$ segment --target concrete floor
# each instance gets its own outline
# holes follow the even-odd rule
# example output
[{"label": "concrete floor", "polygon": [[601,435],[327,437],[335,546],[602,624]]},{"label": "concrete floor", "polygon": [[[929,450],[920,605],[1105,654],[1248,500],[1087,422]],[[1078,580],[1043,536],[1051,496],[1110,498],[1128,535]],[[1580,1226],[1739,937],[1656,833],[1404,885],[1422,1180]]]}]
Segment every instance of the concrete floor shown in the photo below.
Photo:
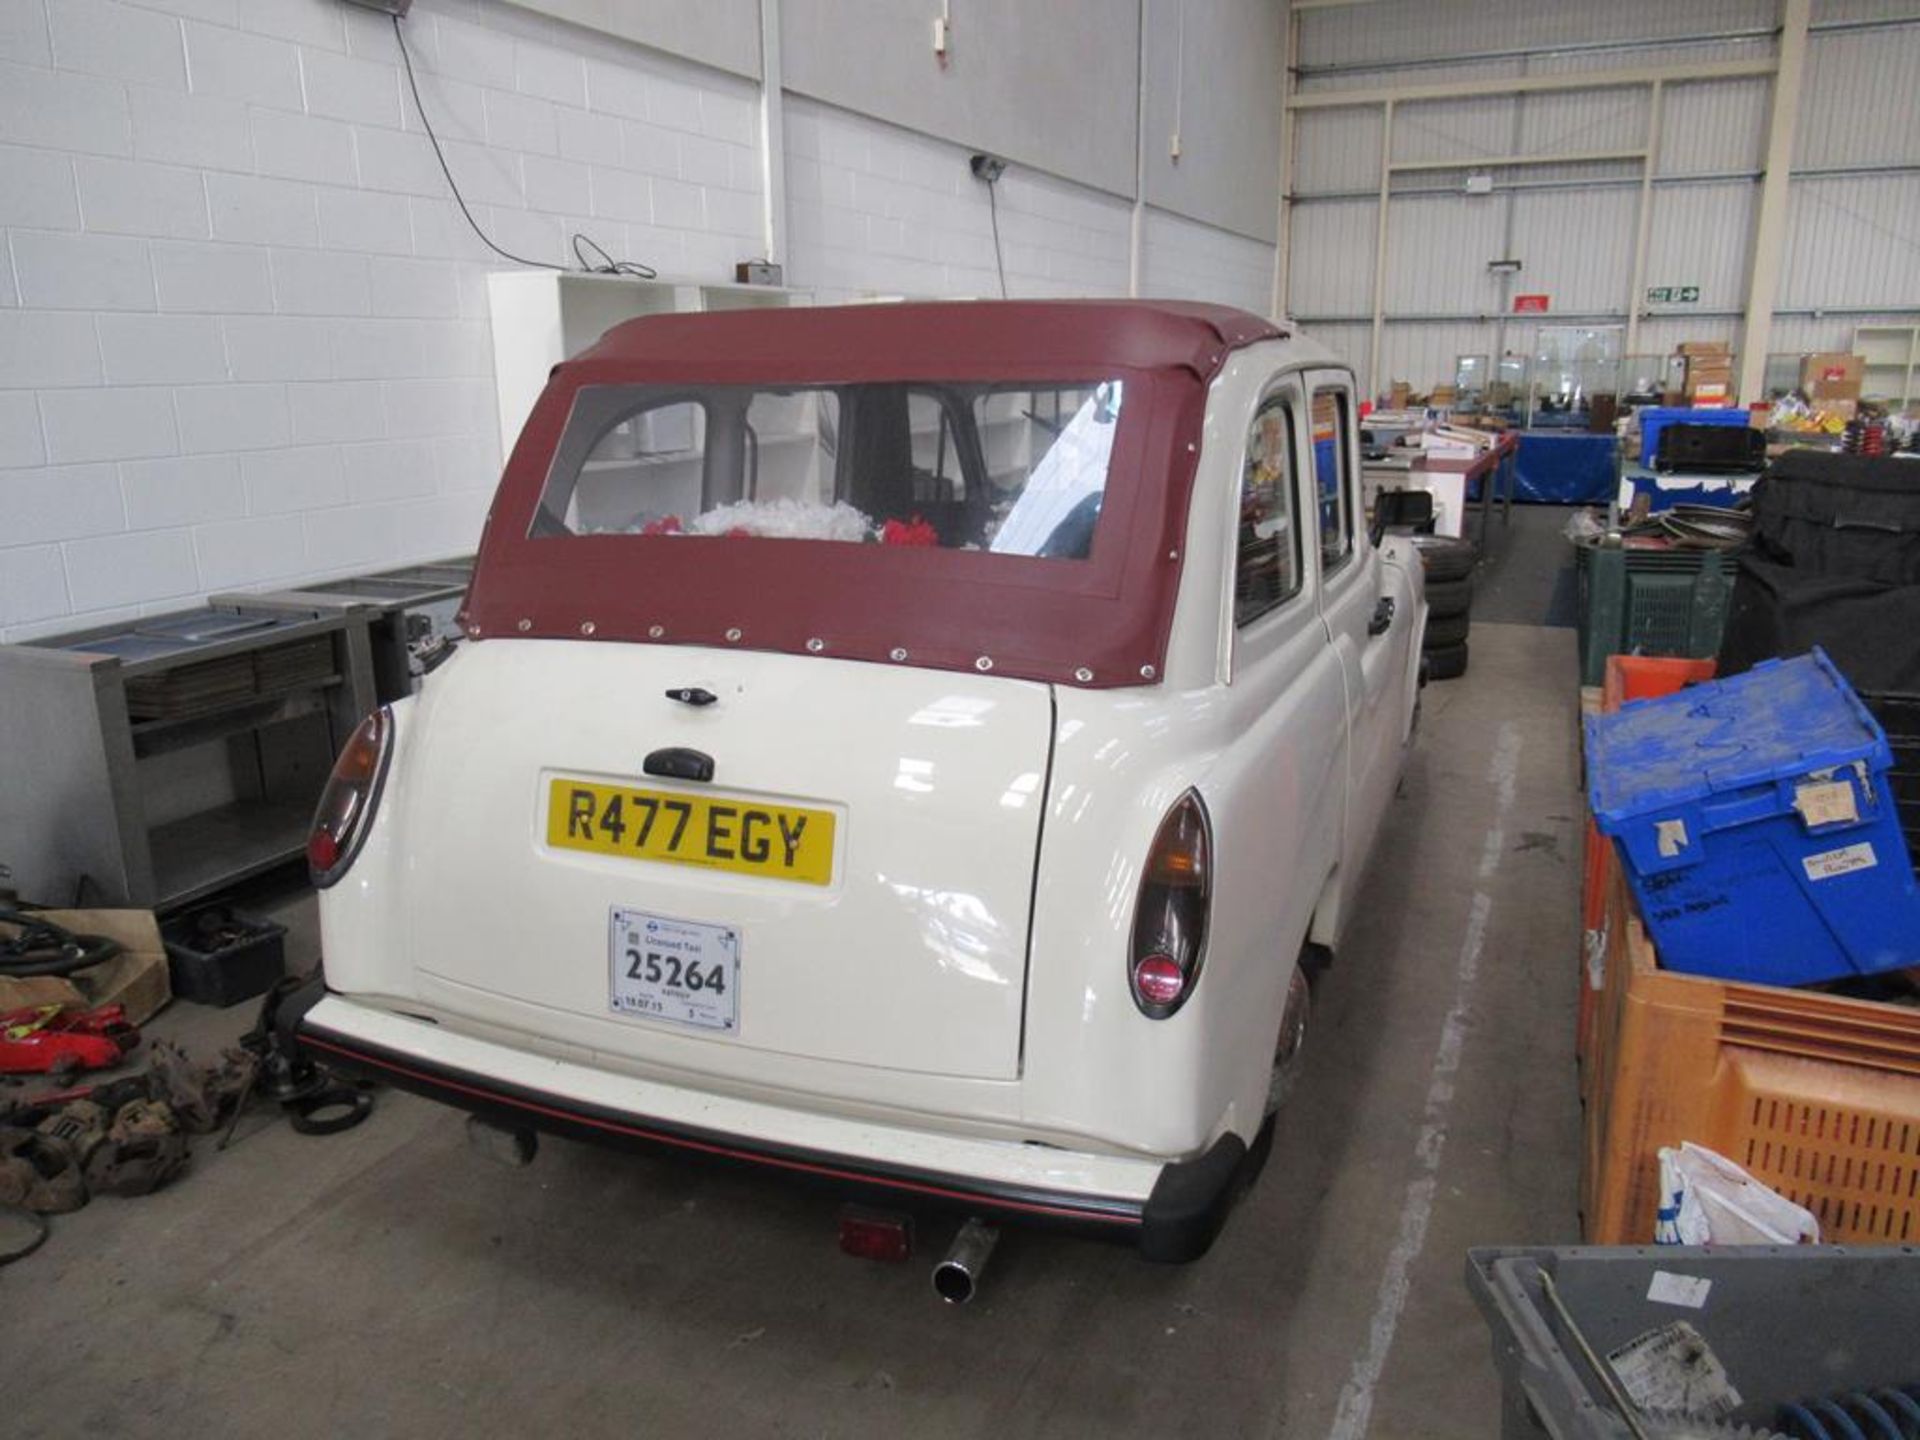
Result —
[{"label": "concrete floor", "polygon": [[[260,1116],[225,1154],[202,1140],[189,1176],[146,1200],[103,1200],[63,1220],[38,1256],[0,1274],[0,1349],[11,1377],[0,1430],[9,1436],[522,1436],[937,1437],[1118,1436],[1484,1437],[1497,1427],[1497,1377],[1461,1276],[1467,1246],[1574,1239],[1578,1117],[1571,1046],[1578,905],[1573,635],[1564,629],[1476,625],[1469,676],[1427,690],[1422,734],[1341,956],[1321,987],[1302,1078],[1278,1127],[1272,1162],[1207,1259],[1186,1268],[1155,1267],[1102,1243],[1007,1232],[978,1302],[958,1311],[933,1301],[922,1256],[903,1268],[850,1260],[834,1248],[832,1199],[772,1181],[546,1142],[534,1168],[511,1172],[468,1151],[458,1115],[390,1093],[367,1124],[339,1138],[305,1138]],[[151,1028],[210,1052],[252,1017],[177,1004]],[[311,948],[310,900],[294,905],[297,948]]]},{"label": "concrete floor", "polygon": [[1573,627],[1577,624],[1574,550],[1563,533],[1576,507],[1540,504],[1516,504],[1505,523],[1496,516],[1490,528],[1487,550],[1477,575],[1473,604],[1475,620],[1506,624]]}]

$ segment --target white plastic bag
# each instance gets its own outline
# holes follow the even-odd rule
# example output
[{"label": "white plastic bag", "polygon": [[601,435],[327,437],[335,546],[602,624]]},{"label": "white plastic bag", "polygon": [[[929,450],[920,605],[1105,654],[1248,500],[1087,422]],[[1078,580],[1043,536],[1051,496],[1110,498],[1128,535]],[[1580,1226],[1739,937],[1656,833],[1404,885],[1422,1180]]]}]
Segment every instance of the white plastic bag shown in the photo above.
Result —
[{"label": "white plastic bag", "polygon": [[1712,1151],[1688,1142],[1676,1149],[1663,1147],[1658,1153],[1662,1199],[1656,1223],[1656,1244],[1695,1245],[1735,1245],[1819,1243],[1819,1223],[1813,1214],[1758,1181],[1734,1163]]}]

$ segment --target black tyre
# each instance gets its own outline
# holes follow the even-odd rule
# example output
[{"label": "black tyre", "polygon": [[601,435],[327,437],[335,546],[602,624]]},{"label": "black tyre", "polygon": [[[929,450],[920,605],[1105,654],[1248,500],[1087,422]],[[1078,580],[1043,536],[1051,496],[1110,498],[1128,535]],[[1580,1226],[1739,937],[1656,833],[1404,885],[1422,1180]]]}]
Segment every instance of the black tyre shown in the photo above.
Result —
[{"label": "black tyre", "polygon": [[1471,578],[1446,581],[1428,580],[1425,591],[1431,617],[1449,616],[1466,613],[1470,609],[1473,593],[1473,582]]},{"label": "black tyre", "polygon": [[1471,575],[1477,562],[1477,549],[1472,542],[1463,539],[1443,537],[1416,537],[1415,542],[1421,556],[1429,582],[1465,579]]},{"label": "black tyre", "polygon": [[1467,612],[1452,615],[1440,616],[1429,615],[1422,648],[1430,652],[1463,644],[1468,638],[1471,618]]},{"label": "black tyre", "polygon": [[1430,681],[1440,681],[1459,677],[1465,673],[1468,667],[1469,647],[1467,643],[1462,643],[1426,651],[1424,657]]}]

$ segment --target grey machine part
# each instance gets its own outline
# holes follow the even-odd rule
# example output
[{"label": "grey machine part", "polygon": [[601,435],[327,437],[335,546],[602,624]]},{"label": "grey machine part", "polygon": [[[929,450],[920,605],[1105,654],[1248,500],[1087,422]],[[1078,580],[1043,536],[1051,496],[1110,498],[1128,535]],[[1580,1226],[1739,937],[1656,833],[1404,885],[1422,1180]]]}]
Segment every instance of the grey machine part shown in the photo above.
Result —
[{"label": "grey machine part", "polygon": [[[1913,1383],[1920,1369],[1920,1249],[1799,1246],[1720,1249],[1681,1247],[1554,1247],[1472,1250],[1466,1270],[1467,1285],[1491,1330],[1493,1357],[1502,1381],[1502,1440],[1631,1440],[1635,1436],[1767,1434],[1781,1406],[1839,1392]],[[1676,1320],[1686,1320],[1710,1347],[1742,1399],[1734,1414],[1713,1420],[1623,1414],[1615,1385],[1590,1362]]]}]

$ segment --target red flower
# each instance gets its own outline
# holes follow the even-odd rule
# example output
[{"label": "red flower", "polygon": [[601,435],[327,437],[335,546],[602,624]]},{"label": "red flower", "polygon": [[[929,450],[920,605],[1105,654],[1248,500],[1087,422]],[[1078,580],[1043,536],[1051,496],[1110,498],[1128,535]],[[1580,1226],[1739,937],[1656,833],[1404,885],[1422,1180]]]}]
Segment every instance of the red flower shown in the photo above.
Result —
[{"label": "red flower", "polygon": [[885,521],[881,528],[880,539],[883,544],[914,547],[937,547],[939,543],[938,535],[934,527],[917,514],[909,522],[892,519]]},{"label": "red flower", "polygon": [[642,528],[641,534],[649,536],[679,534],[683,529],[681,522],[677,516],[669,515],[664,517],[646,522]]}]

